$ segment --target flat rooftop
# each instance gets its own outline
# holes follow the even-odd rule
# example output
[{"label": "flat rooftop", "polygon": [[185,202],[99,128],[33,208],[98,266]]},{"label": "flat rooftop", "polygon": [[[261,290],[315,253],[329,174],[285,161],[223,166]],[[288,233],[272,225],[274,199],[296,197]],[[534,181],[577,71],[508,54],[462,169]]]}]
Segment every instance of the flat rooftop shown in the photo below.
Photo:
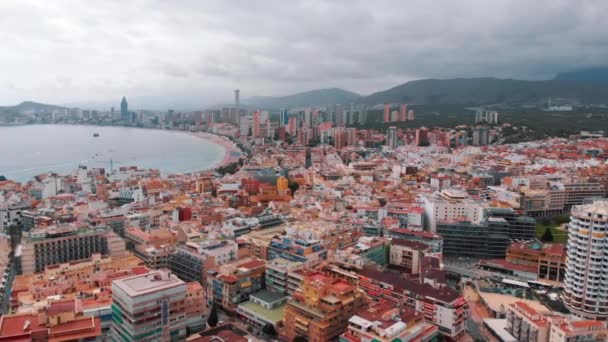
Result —
[{"label": "flat rooftop", "polygon": [[276,324],[278,322],[282,320],[284,316],[284,310],[285,304],[278,306],[273,309],[268,309],[262,306],[257,304],[250,301],[247,301],[239,304],[239,308],[250,313],[262,318],[267,321],[270,321]]},{"label": "flat rooftop", "polygon": [[138,296],[160,291],[186,284],[184,282],[169,272],[161,271],[153,271],[148,273],[115,280],[113,281],[113,285],[127,293],[130,296]]}]

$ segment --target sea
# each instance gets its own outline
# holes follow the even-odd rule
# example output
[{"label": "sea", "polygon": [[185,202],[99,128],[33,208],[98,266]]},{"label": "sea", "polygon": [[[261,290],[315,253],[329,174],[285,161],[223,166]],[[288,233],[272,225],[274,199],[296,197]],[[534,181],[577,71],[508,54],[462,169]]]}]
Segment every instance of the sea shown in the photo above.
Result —
[{"label": "sea", "polygon": [[112,166],[115,170],[122,166],[133,166],[159,169],[163,173],[187,173],[211,169],[223,161],[226,152],[223,146],[209,140],[191,135],[186,132],[122,127],[63,125],[26,125],[22,126],[0,126],[0,174],[11,180],[25,182],[42,173],[51,172],[66,174],[76,169],[81,165],[89,167],[104,167],[108,172]]}]

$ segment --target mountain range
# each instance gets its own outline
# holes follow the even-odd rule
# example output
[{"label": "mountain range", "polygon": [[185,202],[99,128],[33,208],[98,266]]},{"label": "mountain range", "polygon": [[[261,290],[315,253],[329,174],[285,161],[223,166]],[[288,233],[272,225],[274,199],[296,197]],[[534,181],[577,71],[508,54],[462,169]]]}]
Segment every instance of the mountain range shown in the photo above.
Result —
[{"label": "mountain range", "polygon": [[457,104],[476,105],[507,104],[524,105],[545,103],[549,99],[558,99],[575,104],[608,104],[608,67],[603,67],[569,72],[559,73],[551,80],[532,81],[511,79],[483,78],[427,79],[410,81],[386,90],[380,91],[364,96],[345,90],[336,88],[315,90],[286,96],[274,97],[256,97],[242,102],[253,107],[276,109],[283,107],[291,107],[356,103],[371,105],[386,103],[405,103],[417,105],[432,104]]},{"label": "mountain range", "polygon": [[274,109],[286,107],[301,107],[317,105],[338,104],[343,104],[355,102],[359,102],[363,96],[353,92],[337,88],[328,88],[326,89],[321,89],[304,92],[291,95],[277,97],[263,96],[252,97],[243,101],[247,105]]},{"label": "mountain range", "polygon": [[46,104],[30,101],[23,101],[17,105],[11,106],[0,106],[0,113],[5,112],[46,112],[54,110],[64,109],[67,107],[63,107],[54,105]]},{"label": "mountain range", "polygon": [[[347,90],[336,88],[319,89],[285,96],[259,96],[241,100],[243,107],[251,109],[255,108],[276,110],[280,108],[288,108],[352,103],[369,105],[371,106],[384,103],[406,103],[415,105],[436,104],[488,105],[495,104],[529,105],[545,103],[550,99],[557,99],[574,104],[608,104],[608,67],[588,69],[559,73],[551,80],[533,81],[509,79],[487,78],[424,79],[407,82],[389,89],[380,91],[364,96]],[[27,101],[15,106],[0,107],[0,112],[50,111],[62,107]]]}]

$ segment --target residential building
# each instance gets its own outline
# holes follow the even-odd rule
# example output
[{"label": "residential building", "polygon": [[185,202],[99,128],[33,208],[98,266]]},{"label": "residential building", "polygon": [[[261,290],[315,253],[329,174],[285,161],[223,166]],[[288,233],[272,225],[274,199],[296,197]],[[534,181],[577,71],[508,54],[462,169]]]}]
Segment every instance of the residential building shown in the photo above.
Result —
[{"label": "residential building", "polygon": [[29,274],[43,271],[46,266],[90,258],[95,253],[117,257],[127,254],[124,240],[114,233],[104,229],[72,224],[54,226],[47,228],[41,228],[33,230],[25,235],[22,242],[21,268],[22,274]]},{"label": "residential building", "polygon": [[284,310],[288,296],[265,290],[261,290],[250,295],[250,299],[238,305],[236,312],[238,318],[253,327],[260,329],[269,324],[275,327],[275,330],[278,330],[280,324],[284,317]]},{"label": "residential building", "polygon": [[246,258],[213,268],[207,271],[207,299],[209,304],[215,303],[228,312],[235,312],[238,305],[243,302],[249,300],[249,295],[265,288],[264,281],[264,277],[266,266],[264,261],[257,259]]},{"label": "residential building", "polygon": [[426,252],[430,252],[431,248],[424,243],[395,238],[391,240],[390,246],[389,261],[390,265],[398,266],[401,269],[407,274],[420,274],[422,262]]},{"label": "residential building", "polygon": [[398,145],[397,130],[395,126],[392,126],[388,128],[387,135],[387,144],[390,149],[395,149]]},{"label": "residential building", "polygon": [[487,127],[475,127],[473,130],[472,146],[483,146],[488,145],[490,141],[489,134],[489,128]]},{"label": "residential building", "polygon": [[423,195],[421,198],[424,208],[425,214],[424,223],[428,231],[435,232],[439,221],[450,222],[454,222],[467,221],[473,223],[480,223],[484,219],[482,204],[477,201],[470,199],[466,192],[454,189],[447,189],[430,195]]},{"label": "residential building", "polygon": [[269,260],[268,252],[269,252],[270,245],[275,236],[279,236],[285,233],[285,227],[275,227],[273,228],[265,229],[254,231],[250,233],[243,236],[242,238],[249,243],[250,249],[250,255],[257,258],[265,260]]},{"label": "residential building", "polygon": [[549,342],[549,335],[550,323],[547,318],[524,302],[517,302],[510,305],[507,312],[507,322],[506,331],[510,334],[518,341],[541,342]]},{"label": "residential building", "polygon": [[115,280],[112,284],[112,314],[113,318],[112,331],[112,340],[117,341],[156,341],[185,340],[187,333],[186,297],[187,285],[168,270],[158,270],[147,273]]},{"label": "residential building", "polygon": [[402,273],[380,270],[373,266],[368,266],[358,273],[358,288],[374,300],[385,300],[423,312],[425,321],[437,326],[440,333],[446,337],[455,340],[463,336],[465,331],[465,323],[467,315],[467,305],[464,297],[444,284],[435,283],[434,287],[431,281],[426,281],[424,276],[416,280],[406,278]]},{"label": "residential building", "polygon": [[304,239],[296,239],[288,237],[274,238],[270,244],[270,248],[268,252],[268,258],[271,260],[277,257],[281,257],[285,259],[304,263],[306,267],[313,268],[321,263],[322,261],[327,259],[327,251],[321,244],[320,240]]},{"label": "residential building", "polygon": [[288,285],[288,273],[294,271],[303,269],[305,265],[301,262],[293,261],[279,257],[266,262],[265,285],[268,290],[279,294],[286,295],[291,294]]},{"label": "residential building", "polygon": [[606,328],[606,322],[595,321],[591,320],[573,320],[564,318],[550,317],[551,327],[548,342],[568,342],[591,341],[604,341],[608,335],[608,331]]},{"label": "residential building", "polygon": [[221,241],[213,240],[206,240],[197,242],[191,241],[187,242],[183,245],[178,246],[168,260],[169,267],[177,276],[186,281],[198,281],[201,285],[205,285],[207,270],[217,266],[222,265],[235,260],[238,254],[238,244],[234,241],[225,240]]},{"label": "residential building", "polygon": [[283,328],[280,333],[282,337],[290,341],[299,335],[306,336],[310,342],[320,342],[329,341],[336,338],[346,330],[349,319],[365,306],[365,298],[355,287],[343,280],[334,278],[322,273],[314,273],[306,276],[299,292],[293,294],[293,299],[289,301],[284,310]]},{"label": "residential building", "polygon": [[403,308],[391,302],[382,301],[361,310],[349,319],[348,330],[340,336],[339,342],[370,342],[419,341],[421,342],[432,341],[439,338],[438,328],[431,324],[425,322],[423,313],[409,308]]},{"label": "residential building", "polygon": [[0,341],[102,341],[102,335],[101,322],[100,318],[85,316],[83,313],[83,307],[80,299],[61,299],[48,302],[44,307],[33,312],[10,314],[0,316]]},{"label": "residential building", "polygon": [[608,319],[608,282],[607,278],[608,260],[603,256],[608,245],[606,234],[608,229],[608,201],[595,201],[591,203],[573,207],[570,219],[568,233],[566,271],[564,282],[564,302],[573,314],[589,319],[602,320]]}]

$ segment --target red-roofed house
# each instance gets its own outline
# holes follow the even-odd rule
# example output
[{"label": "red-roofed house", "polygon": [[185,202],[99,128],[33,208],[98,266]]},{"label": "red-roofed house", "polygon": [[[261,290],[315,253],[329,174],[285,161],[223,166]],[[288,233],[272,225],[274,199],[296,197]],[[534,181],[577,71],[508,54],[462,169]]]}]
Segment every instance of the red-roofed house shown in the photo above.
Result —
[{"label": "red-roofed house", "polygon": [[80,299],[70,299],[64,300],[52,301],[38,312],[32,313],[3,315],[0,319],[0,341],[69,341],[92,340],[101,338],[101,323],[99,318],[84,316]]},{"label": "red-roofed house", "polygon": [[565,342],[588,341],[598,341],[605,340],[608,333],[605,322],[589,320],[573,321],[568,319],[556,318],[550,318],[551,323],[551,327],[549,339],[550,342]]}]

